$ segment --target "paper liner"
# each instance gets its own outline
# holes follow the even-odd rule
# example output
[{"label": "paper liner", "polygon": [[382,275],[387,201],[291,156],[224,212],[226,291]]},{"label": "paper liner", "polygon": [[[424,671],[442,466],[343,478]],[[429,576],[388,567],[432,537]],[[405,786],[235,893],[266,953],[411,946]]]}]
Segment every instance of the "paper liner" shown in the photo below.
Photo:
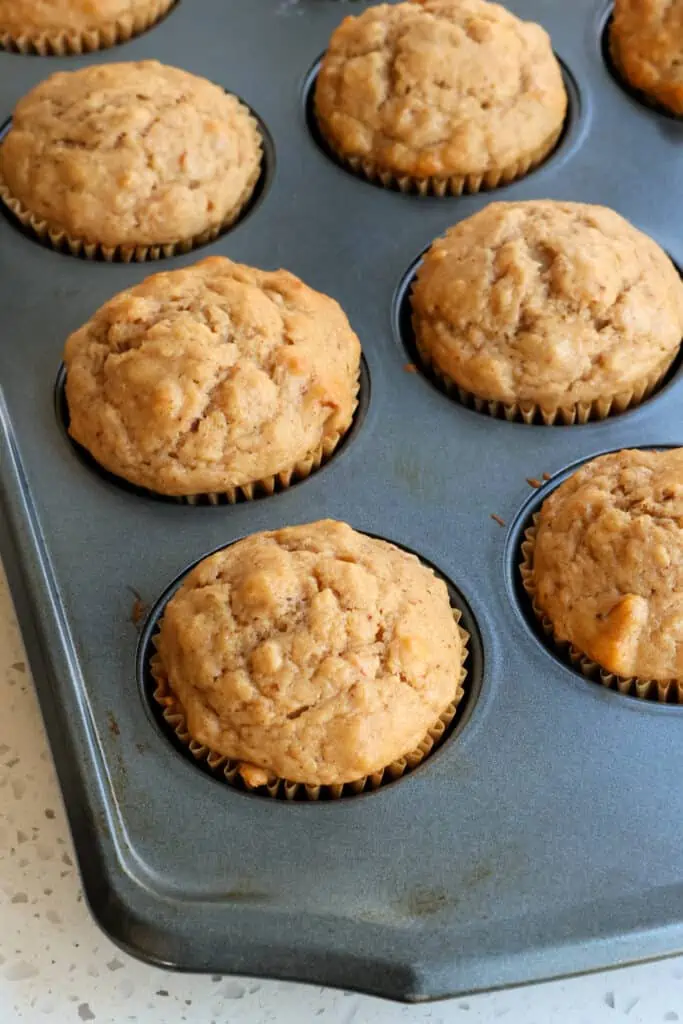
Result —
[{"label": "paper liner", "polygon": [[177,0],[149,0],[140,10],[122,16],[99,28],[81,32],[64,30],[56,33],[46,31],[14,35],[10,32],[0,32],[0,48],[25,55],[34,54],[45,56],[64,56],[88,53],[108,48],[127,41],[150,28],[170,10]]},{"label": "paper liner", "polygon": [[318,120],[318,128],[325,143],[339,163],[353,173],[383,187],[423,196],[430,195],[440,197],[448,195],[459,196],[465,193],[473,194],[483,190],[490,190],[516,181],[541,163],[554,149],[564,129],[564,123],[536,149],[503,168],[495,168],[482,173],[416,178],[410,175],[401,175],[380,167],[371,160],[346,156],[329,140]]},{"label": "paper liner", "polygon": [[544,408],[530,401],[507,404],[501,401],[487,400],[473,394],[456,383],[432,361],[431,356],[419,342],[417,332],[414,328],[416,348],[425,369],[438,381],[449,396],[455,398],[464,406],[499,419],[527,424],[540,423],[547,425],[579,425],[617,415],[637,406],[649,397],[662,383],[679,353],[680,347],[668,356],[657,368],[631,388],[611,395],[597,398],[589,402],[580,402],[553,408]]},{"label": "paper liner", "polygon": [[462,657],[461,672],[454,699],[444,709],[417,747],[377,772],[348,783],[328,785],[309,785],[271,776],[262,768],[230,759],[191,738],[183,708],[169,687],[160,657],[157,652],[150,658],[150,671],[156,685],[153,695],[154,699],[161,707],[164,721],[197,761],[204,762],[215,775],[233,786],[245,787],[248,791],[260,791],[269,797],[291,800],[302,798],[312,801],[338,798],[377,789],[382,785],[395,780],[417,767],[442,741],[464,694],[463,683],[466,676],[465,664],[468,654],[469,634],[460,626],[461,612],[455,608],[453,612],[462,642]]},{"label": "paper liner", "polygon": [[45,220],[32,213],[11,192],[0,177],[0,200],[19,221],[24,228],[33,232],[40,241],[58,251],[90,260],[102,260],[106,262],[145,262],[187,253],[214,240],[238,219],[252,195],[262,172],[263,153],[261,148],[261,160],[250,177],[236,206],[223,221],[190,238],[157,245],[140,245],[126,244],[111,246],[98,242],[89,242],[72,236],[64,229],[52,226]]},{"label": "paper liner", "polygon": [[520,571],[524,588],[529,597],[533,611],[542,628],[545,635],[557,649],[559,654],[573,666],[578,668],[587,679],[617,691],[621,694],[655,702],[683,704],[683,680],[665,680],[643,679],[636,677],[625,677],[609,672],[587,656],[573,644],[557,636],[551,619],[538,605],[536,597],[537,589],[533,571],[535,547],[540,516],[537,512],[533,518],[532,525],[526,529],[521,547],[522,557]]}]

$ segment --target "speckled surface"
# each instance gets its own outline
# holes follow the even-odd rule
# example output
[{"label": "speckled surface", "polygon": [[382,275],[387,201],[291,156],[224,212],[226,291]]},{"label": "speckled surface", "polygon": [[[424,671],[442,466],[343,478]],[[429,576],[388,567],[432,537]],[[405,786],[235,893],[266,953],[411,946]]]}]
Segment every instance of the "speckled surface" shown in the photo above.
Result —
[{"label": "speckled surface", "polygon": [[0,1023],[55,1021],[64,1024],[96,1021],[100,1024],[175,1024],[182,1021],[191,1024],[302,1024],[319,1020],[328,1024],[479,1024],[503,1018],[508,1024],[612,1024],[623,1019],[630,1024],[683,1021],[683,957],[581,978],[412,1008],[340,991],[250,979],[174,974],[136,962],[111,944],[92,921],[82,896],[74,854],[24,650],[4,575],[0,566],[0,776]]}]

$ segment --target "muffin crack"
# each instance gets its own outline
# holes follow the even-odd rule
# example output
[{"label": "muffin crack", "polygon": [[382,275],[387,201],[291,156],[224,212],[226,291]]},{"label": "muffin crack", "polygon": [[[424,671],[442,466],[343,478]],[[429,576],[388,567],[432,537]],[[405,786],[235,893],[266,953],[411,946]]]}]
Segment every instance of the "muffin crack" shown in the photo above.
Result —
[{"label": "muffin crack", "polygon": [[355,18],[347,18],[332,38],[317,78],[315,104],[322,132],[342,156],[366,158],[398,174],[451,175],[482,172],[492,165],[503,168],[528,154],[537,154],[558,136],[567,103],[561,72],[546,36],[538,26],[522,22],[508,12],[476,0],[431,0],[425,3],[379,4]]},{"label": "muffin crack", "polygon": [[289,472],[305,475],[312,469],[304,460],[324,457],[349,427],[356,407],[360,364],[360,345],[339,305],[331,299],[313,291],[285,271],[267,272],[234,264],[223,258],[210,258],[192,267],[155,276],[109,301],[67,344],[65,354],[70,431],[108,470],[157,493],[190,494],[215,493]]},{"label": "muffin crack", "polygon": [[150,62],[94,65],[75,71],[57,73],[35,87],[16,105],[10,130],[0,145],[0,175],[11,193],[31,214],[78,240],[109,246],[148,246],[191,242],[208,230],[235,217],[255,188],[262,159],[262,144],[258,125],[248,109],[236,98],[214,84],[176,68]]},{"label": "muffin crack", "polygon": [[277,777],[316,785],[351,781],[380,770],[416,749],[457,696],[462,664],[461,642],[445,585],[413,556],[331,521],[251,536],[204,560],[190,573],[165,609],[157,642],[165,676],[190,725],[193,740],[234,761],[258,766]]},{"label": "muffin crack", "polygon": [[539,403],[544,408],[558,403],[595,401],[642,388],[663,373],[678,351],[683,335],[683,285],[672,262],[656,244],[607,208],[549,201],[494,204],[455,226],[433,245],[420,266],[410,297],[418,346],[442,373],[469,393],[494,401]]}]

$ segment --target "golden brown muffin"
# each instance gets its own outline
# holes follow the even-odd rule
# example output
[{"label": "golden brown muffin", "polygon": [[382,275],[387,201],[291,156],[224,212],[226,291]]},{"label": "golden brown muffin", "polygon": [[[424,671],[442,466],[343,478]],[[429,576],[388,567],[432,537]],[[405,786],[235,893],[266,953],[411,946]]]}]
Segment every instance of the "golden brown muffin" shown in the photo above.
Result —
[{"label": "golden brown muffin", "polygon": [[676,115],[683,115],[683,0],[615,0],[613,16],[609,32],[610,50],[617,69],[631,85],[645,94],[652,101],[663,106]]},{"label": "golden brown muffin", "polygon": [[360,344],[338,304],[285,271],[262,271],[213,256],[190,267],[155,275],[112,299],[67,340],[65,351],[70,432],[106,469],[136,485],[170,496],[220,492],[234,501],[238,490],[250,497],[255,483],[272,492],[277,477],[285,486],[293,475],[304,476],[330,454],[350,425],[357,402]]},{"label": "golden brown muffin", "polygon": [[0,0],[0,46],[26,53],[35,52],[45,55],[89,52],[122,42],[150,27],[168,11],[176,0]]},{"label": "golden brown muffin", "polygon": [[375,5],[356,17],[347,17],[332,35],[315,84],[315,107],[320,129],[333,151],[353,168],[388,185],[442,194],[495,186],[523,175],[552,150],[563,128],[567,102],[561,71],[545,31],[538,24],[523,22],[499,5],[480,0],[414,0],[404,3]]},{"label": "golden brown muffin", "polygon": [[248,784],[258,785],[277,778],[312,786],[349,784],[381,771],[417,749],[460,697],[464,646],[444,582],[412,555],[332,520],[252,535],[204,560],[192,571],[167,606],[160,626],[154,672],[165,681],[183,711],[191,739],[238,764]]},{"label": "golden brown muffin", "polygon": [[531,571],[530,588],[538,611],[549,619],[556,640],[569,643],[609,673],[646,680],[683,682],[683,448],[661,451],[620,451],[591,460],[567,480],[543,503],[529,560]]},{"label": "golden brown muffin", "polygon": [[568,202],[531,201],[493,204],[456,225],[432,245],[419,270],[411,298],[417,346],[424,362],[461,391],[462,399],[498,416],[502,408],[508,418],[532,418],[539,409],[545,422],[585,420],[620,411],[647,396],[662,378],[678,351],[683,333],[683,284],[673,264],[657,244],[608,208]]},{"label": "golden brown muffin", "polygon": [[171,245],[184,248],[212,236],[236,218],[252,193],[260,172],[261,148],[259,128],[247,108],[233,96],[204,79],[154,61],[105,65],[55,74],[29,92],[16,106],[10,131],[0,146],[0,177],[10,198],[31,216],[29,222],[37,231],[42,223],[54,235],[114,249]]}]

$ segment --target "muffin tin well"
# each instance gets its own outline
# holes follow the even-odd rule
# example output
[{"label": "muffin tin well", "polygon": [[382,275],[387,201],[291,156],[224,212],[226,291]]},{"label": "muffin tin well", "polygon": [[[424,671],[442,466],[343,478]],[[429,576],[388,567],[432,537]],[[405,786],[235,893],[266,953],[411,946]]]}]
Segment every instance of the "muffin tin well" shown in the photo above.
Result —
[{"label": "muffin tin well", "polygon": [[[562,160],[577,143],[580,137],[584,115],[579,87],[577,81],[566,63],[555,54],[561,69],[568,100],[567,111],[563,128],[560,136],[552,151],[538,164],[530,169],[522,178],[507,184],[500,185],[493,189],[481,189],[493,198],[523,180],[533,176],[536,172],[558,160]],[[314,95],[316,81],[324,54],[321,54],[304,77],[302,96],[305,121],[312,139],[327,158],[347,173],[366,183],[385,190],[387,187],[377,180],[370,180],[361,173],[356,174],[333,152],[321,133],[314,110]],[[446,196],[447,200],[452,201],[458,197]],[[392,189],[398,191],[398,186],[391,186]]]},{"label": "muffin tin well", "polygon": [[[514,522],[509,535],[506,559],[506,570],[509,593],[525,624],[538,643],[544,647],[553,659],[570,669],[576,676],[584,681],[613,691],[616,696],[641,705],[646,702],[662,705],[683,714],[683,707],[676,698],[675,686],[657,688],[654,684],[642,688],[635,680],[626,679],[604,672],[568,644],[557,644],[546,631],[539,617],[534,611],[532,599],[524,585],[523,567],[526,563],[524,545],[528,538],[528,531],[532,529],[543,504],[552,492],[589,460],[585,459],[562,470],[540,486],[529,500],[525,502]],[[590,459],[605,455],[608,451],[596,451]],[[646,447],[660,449],[673,446],[650,445]]]},{"label": "muffin tin well", "polygon": [[[456,714],[435,746],[422,763],[395,780],[388,779],[377,789],[354,793],[351,787],[344,787],[340,800],[367,798],[389,787],[395,787],[438,757],[443,747],[458,738],[466,728],[481,692],[484,672],[484,654],[481,638],[475,618],[467,601],[455,584],[432,565],[421,558],[446,584],[453,610],[458,613],[460,626],[469,634],[465,667],[464,695],[459,702]],[[216,766],[202,754],[195,754],[194,749],[181,742],[164,718],[162,708],[154,698],[157,685],[151,673],[150,662],[154,654],[154,639],[166,606],[198,561],[194,561],[170,584],[159,598],[150,612],[142,631],[137,652],[137,677],[143,702],[150,717],[166,741],[194,768],[221,784],[226,785],[222,764]],[[231,789],[237,789],[253,797],[272,799],[265,786],[248,791],[238,776],[231,784]],[[286,796],[286,788],[279,787],[277,799],[293,802],[312,803],[300,786],[294,798]],[[314,806],[318,806],[330,799],[326,787],[322,787],[322,797],[314,801]],[[216,552],[210,551],[203,558]]]},{"label": "muffin tin well", "polygon": [[[0,216],[0,296],[3,312],[0,360],[0,547],[16,600],[91,908],[113,939],[142,958],[188,970],[264,975],[350,988],[411,1002],[547,978],[670,953],[683,947],[683,873],[679,865],[683,795],[671,782],[672,755],[681,743],[681,709],[630,698],[586,681],[539,637],[520,588],[518,562],[524,529],[546,494],[575,466],[607,450],[681,444],[681,359],[657,394],[631,412],[567,430],[508,424],[472,411],[437,391],[416,360],[407,295],[419,257],[450,226],[496,200],[551,198],[607,204],[658,241],[679,267],[683,260],[683,210],[677,198],[683,174],[683,124],[633,100],[610,76],[602,50],[605,0],[509,0],[514,13],[545,26],[562,63],[571,105],[565,134],[555,152],[535,171],[495,193],[419,198],[374,186],[340,169],[317,140],[310,96],[320,56],[341,19],[370,7],[370,1],[192,0],[129,44],[78,58],[43,58],[0,52],[0,83],[7,114],[31,87],[54,71],[99,61],[156,59],[222,83],[260,114],[266,157],[262,185],[245,217],[203,250],[260,268],[284,267],[340,303],[362,345],[365,360],[359,410],[347,440],[320,472],[267,500],[246,501],[208,511],[142,495],[104,472],[69,440],[60,365],[65,339],[110,298],[154,272],[155,266],[65,259]],[[445,578],[471,638],[466,694],[447,739],[413,772],[372,792],[316,803],[262,798],[227,785],[177,747],[150,696],[149,652],[160,614],[191,564],[249,534],[330,517],[414,551]],[[188,265],[199,257],[188,252],[164,267]]]},{"label": "muffin tin well", "polygon": [[[423,361],[417,347],[413,326],[410,296],[417,273],[425,254],[426,250],[413,261],[400,279],[394,296],[392,308],[392,321],[395,338],[410,362],[435,388],[463,407],[489,417],[514,423],[521,423],[520,416],[508,417],[503,403],[478,400],[454,387],[447,387],[443,380]],[[679,376],[683,362],[683,341],[682,346],[664,377],[651,393],[639,403],[620,412],[612,411],[607,419],[614,419],[635,414],[669,386]],[[548,424],[543,423],[540,411],[536,410],[530,417],[524,420],[524,426],[536,425],[547,428]],[[581,420],[569,425],[559,418],[549,426],[579,426],[586,425]],[[680,272],[680,267],[676,264],[676,269]]]},{"label": "muffin tin well", "polygon": [[[198,253],[247,220],[258,208],[266,197],[273,180],[276,162],[274,141],[268,127],[256,111],[239,96],[240,100],[247,108],[258,125],[261,138],[262,154],[261,172],[250,197],[233,222],[219,230],[217,236],[195,239],[194,244],[170,245],[153,245],[138,247],[124,255],[118,250],[112,255],[102,244],[90,245],[80,242],[75,245],[69,241],[64,231],[50,229],[43,221],[44,229],[40,235],[28,224],[23,224],[21,215],[10,207],[17,205],[16,200],[0,201],[0,214],[18,231],[36,243],[57,252],[88,261],[107,262],[127,262],[155,263],[185,255],[189,252]],[[12,122],[11,116],[0,127],[0,144],[11,128]]]}]

